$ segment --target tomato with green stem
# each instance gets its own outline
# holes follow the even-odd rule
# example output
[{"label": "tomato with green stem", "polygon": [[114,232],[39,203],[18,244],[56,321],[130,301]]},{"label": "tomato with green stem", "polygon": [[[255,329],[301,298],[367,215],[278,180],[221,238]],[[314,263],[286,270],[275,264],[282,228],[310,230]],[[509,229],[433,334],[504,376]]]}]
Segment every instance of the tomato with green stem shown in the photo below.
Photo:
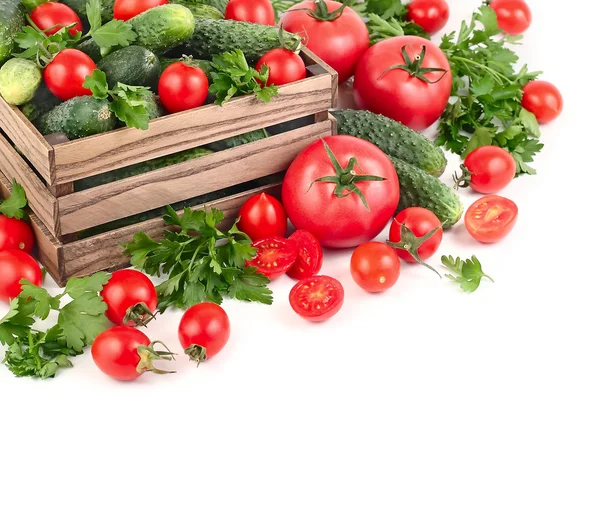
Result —
[{"label": "tomato with green stem", "polygon": [[420,26],[429,34],[434,34],[441,30],[447,24],[449,17],[449,7],[446,0],[411,0],[407,7],[408,11],[407,15],[409,20]]},{"label": "tomato with green stem", "polygon": [[155,7],[167,4],[169,0],[116,0],[114,3],[114,18],[118,20],[127,21],[136,16]]},{"label": "tomato with green stem", "polygon": [[7,250],[0,252],[0,301],[8,302],[12,299],[17,298],[22,291],[21,282],[24,279],[37,286],[41,286],[43,279],[41,268],[37,262],[28,254],[20,250]]},{"label": "tomato with green stem", "polygon": [[63,28],[73,25],[68,31],[72,36],[76,36],[77,32],[83,32],[83,26],[81,20],[75,11],[70,7],[64,4],[56,2],[48,2],[35,7],[30,14],[30,18],[37,27],[47,35],[53,35]]},{"label": "tomato with green stem", "polygon": [[269,74],[267,84],[269,86],[274,85],[279,86],[301,80],[306,78],[306,65],[300,56],[295,52],[288,49],[278,48],[267,52],[258,62],[255,69],[260,72],[261,68],[266,65],[269,69]]},{"label": "tomato with green stem", "polygon": [[193,306],[186,311],[181,320],[178,331],[179,339],[182,347],[190,359],[199,363],[219,353],[227,343],[230,337],[230,323],[227,313],[217,304],[210,302],[205,302]]},{"label": "tomato with green stem", "polygon": [[465,226],[470,235],[478,241],[484,243],[494,243],[504,238],[511,232],[515,225],[518,215],[518,207],[512,200],[496,195],[488,195],[479,199],[470,206],[465,214]]},{"label": "tomato with green stem", "polygon": [[258,272],[266,276],[272,281],[278,278],[287,272],[294,264],[297,258],[298,251],[294,243],[282,237],[270,237],[272,238],[263,239],[253,243],[252,247],[256,249],[256,254],[254,258],[247,262],[247,266],[255,267]]},{"label": "tomato with green stem", "polygon": [[529,7],[524,0],[491,0],[490,7],[496,12],[499,29],[511,35],[519,35],[523,33],[530,27],[532,20],[532,15]]},{"label": "tomato with green stem", "polygon": [[548,123],[554,120],[562,113],[563,107],[563,99],[561,93],[553,84],[546,81],[539,80],[535,80],[526,84],[523,89],[522,107],[533,113],[540,124]]},{"label": "tomato with green stem", "polygon": [[75,97],[92,95],[91,90],[87,89],[83,85],[87,77],[92,75],[93,71],[97,68],[93,60],[83,52],[76,49],[64,49],[57,54],[44,70],[43,77],[45,83],[49,90],[63,102]]},{"label": "tomato with green stem", "polygon": [[31,227],[28,222],[15,218],[8,217],[0,214],[0,251],[11,250],[20,250],[29,254],[33,249],[35,242],[35,238]]},{"label": "tomato with green stem", "polygon": [[307,320],[313,322],[322,322],[327,320],[339,312],[343,305],[344,299],[344,290],[342,284],[337,280],[328,276],[315,276],[300,281],[293,287],[288,298],[293,309],[298,315]]},{"label": "tomato with green stem", "polygon": [[394,286],[399,279],[401,267],[399,257],[396,253],[393,248],[386,244],[379,242],[368,242],[359,246],[353,253],[351,259],[351,274],[355,282],[363,289],[368,292],[375,293],[382,292]]},{"label": "tomato with green stem", "polygon": [[251,197],[240,207],[238,229],[249,236],[254,241],[256,241],[277,236],[284,237],[287,231],[287,216],[284,208],[281,202],[273,196],[266,193],[260,193]]},{"label": "tomato with green stem", "polygon": [[296,245],[298,252],[297,258],[293,265],[287,273],[292,278],[298,280],[304,279],[318,274],[322,267],[323,263],[323,251],[319,242],[313,234],[305,230],[297,230],[289,237],[289,241]]},{"label": "tomato with green stem", "polygon": [[275,24],[275,14],[273,6],[270,0],[229,0],[225,10],[225,19],[273,26]]},{"label": "tomato with green stem", "polygon": [[471,152],[466,158],[464,163],[461,167],[463,173],[460,177],[455,174],[454,179],[456,188],[464,188],[470,186],[474,191],[486,194],[495,193],[503,189],[510,184],[516,175],[517,165],[515,160],[509,152],[497,146],[490,145],[478,148]]}]

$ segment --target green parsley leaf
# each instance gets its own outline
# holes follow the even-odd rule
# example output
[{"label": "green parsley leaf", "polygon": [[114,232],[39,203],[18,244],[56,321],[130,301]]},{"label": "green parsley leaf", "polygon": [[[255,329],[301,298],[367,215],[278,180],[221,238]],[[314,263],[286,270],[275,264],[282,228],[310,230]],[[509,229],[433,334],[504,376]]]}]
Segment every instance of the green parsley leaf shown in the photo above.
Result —
[{"label": "green parsley leaf", "polygon": [[66,305],[59,311],[58,324],[62,331],[61,337],[65,339],[67,346],[73,349],[77,352],[82,352],[84,347],[91,344],[98,335],[106,329],[109,324],[104,314],[107,309],[107,305],[97,293],[92,293],[86,292],[75,299]]},{"label": "green parsley leaf", "polygon": [[24,210],[27,206],[27,200],[25,192],[21,185],[14,180],[13,179],[12,186],[11,195],[0,204],[0,214],[1,214],[7,217],[22,220],[26,218],[26,214]]},{"label": "green parsley leaf", "polygon": [[456,275],[446,274],[446,277],[460,284],[461,289],[466,292],[473,292],[477,290],[480,285],[482,279],[486,278],[493,282],[492,278],[483,272],[481,264],[475,255],[464,261],[458,257],[442,256],[442,264]]},{"label": "green parsley leaf", "polygon": [[52,297],[46,289],[37,286],[25,279],[21,280],[22,291],[20,295],[20,300],[30,301],[35,303],[35,308],[33,312],[34,316],[42,320],[47,319],[51,310],[58,310],[60,305],[60,296]]},{"label": "green parsley leaf", "polygon": [[105,49],[104,54],[108,54],[113,48],[119,48],[126,47],[133,43],[138,38],[132,27],[128,24],[121,20],[115,20],[113,19],[104,25],[90,32],[91,36],[101,49]]},{"label": "green parsley leaf", "polygon": [[83,86],[91,91],[94,98],[102,100],[103,99],[107,99],[109,92],[108,84],[105,73],[99,69],[95,69],[92,73],[92,75],[86,77]]},{"label": "green parsley leaf", "polygon": [[90,27],[91,32],[98,30],[102,25],[102,5],[100,0],[88,0],[86,4],[86,13]]},{"label": "green parsley leaf", "polygon": [[524,129],[531,135],[535,137],[539,138],[541,134],[538,122],[534,114],[528,111],[524,108],[522,108],[519,114],[519,118],[518,119],[521,123]]}]

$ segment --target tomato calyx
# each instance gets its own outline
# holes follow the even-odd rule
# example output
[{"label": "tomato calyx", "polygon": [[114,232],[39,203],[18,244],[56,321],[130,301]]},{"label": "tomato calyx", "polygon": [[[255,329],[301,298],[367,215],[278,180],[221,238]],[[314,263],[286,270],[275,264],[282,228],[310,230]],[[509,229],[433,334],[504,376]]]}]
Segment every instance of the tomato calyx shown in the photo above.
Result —
[{"label": "tomato calyx", "polygon": [[401,249],[409,253],[416,262],[434,272],[441,278],[442,278],[441,274],[431,266],[422,260],[417,250],[426,242],[430,239],[443,227],[444,223],[432,230],[422,237],[418,237],[403,223],[401,223],[401,238],[400,242],[387,241],[388,245],[396,249]]},{"label": "tomato calyx", "polygon": [[279,40],[282,48],[290,51],[296,54],[300,54],[305,45],[305,41],[299,37],[286,39],[285,32],[281,24],[279,31]]},{"label": "tomato calyx", "polygon": [[73,23],[68,25],[55,25],[43,31],[39,28],[31,18],[29,14],[27,14],[26,19],[29,24],[40,36],[36,41],[34,47],[36,50],[34,55],[36,63],[40,69],[43,69],[51,63],[64,47],[57,41],[53,41],[47,32],[57,28],[60,28],[55,38],[60,38],[62,34],[64,34],[77,25],[77,23]]},{"label": "tomato calyx", "polygon": [[368,211],[371,210],[364,194],[356,184],[356,182],[376,181],[376,182],[389,180],[383,177],[368,175],[358,175],[355,170],[362,170],[356,157],[352,157],[345,168],[342,167],[334,153],[324,140],[322,140],[324,146],[327,154],[335,171],[335,175],[325,176],[314,180],[310,185],[307,191],[308,192],[316,182],[335,183],[334,195],[339,198],[343,198],[348,196],[352,193],[358,196]]},{"label": "tomato calyx", "polygon": [[456,191],[460,188],[466,188],[470,186],[471,182],[472,173],[466,166],[462,165],[460,167],[462,171],[462,175],[460,176],[456,173],[453,174],[454,188]]},{"label": "tomato calyx", "polygon": [[344,4],[338,8],[333,11],[329,12],[327,4],[324,0],[315,0],[315,10],[309,9],[308,8],[292,9],[289,11],[306,11],[310,17],[318,21],[324,22],[325,21],[334,21],[340,18],[343,14],[344,10],[347,6]]},{"label": "tomato calyx", "polygon": [[193,361],[197,362],[197,366],[198,366],[207,359],[207,350],[204,346],[193,344],[184,351],[187,356]]},{"label": "tomato calyx", "polygon": [[[420,54],[411,59],[407,51],[407,45],[402,47],[402,53],[405,63],[391,66],[384,70],[377,80],[379,80],[390,71],[398,69],[403,70],[408,73],[411,77],[415,77],[429,84],[435,84],[441,81],[449,71],[447,69],[441,68],[423,67],[424,59],[427,51],[425,45],[422,46]],[[433,81],[424,75],[433,72],[444,72],[437,80]]]},{"label": "tomato calyx", "polygon": [[[173,361],[176,354],[172,353],[164,343],[156,341],[148,345],[139,345],[137,349],[138,354],[140,357],[140,361],[136,367],[136,371],[141,374],[147,372],[151,372],[157,374],[166,374],[175,373],[175,371],[167,371],[159,369],[153,366],[153,361],[162,360]],[[158,351],[154,349],[154,345],[162,345],[167,351]]]},{"label": "tomato calyx", "polygon": [[126,312],[123,320],[125,324],[132,322],[137,326],[146,326],[151,321],[156,318],[156,314],[154,314],[148,306],[143,302],[139,302],[139,303],[130,307]]}]

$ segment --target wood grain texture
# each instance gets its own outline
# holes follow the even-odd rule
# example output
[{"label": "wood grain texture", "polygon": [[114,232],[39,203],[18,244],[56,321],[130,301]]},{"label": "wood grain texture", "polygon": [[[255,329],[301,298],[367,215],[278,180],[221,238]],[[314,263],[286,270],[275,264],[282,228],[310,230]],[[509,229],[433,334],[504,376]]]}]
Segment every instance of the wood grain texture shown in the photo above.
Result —
[{"label": "wood grain texture", "polygon": [[53,183],[54,156],[54,152],[52,147],[18,108],[8,105],[0,95],[0,128],[28,159],[42,177],[49,183]]},{"label": "wood grain texture", "polygon": [[126,217],[209,193],[286,170],[298,153],[315,140],[331,134],[332,123],[327,120],[241,146],[160,169],[58,198],[61,227],[62,233],[72,233]]},{"label": "wood grain texture", "polygon": [[320,71],[324,71],[331,79],[331,108],[337,107],[338,97],[338,72],[330,66],[315,54],[311,51],[305,48],[303,51],[303,59],[307,65],[307,69],[313,73]]}]

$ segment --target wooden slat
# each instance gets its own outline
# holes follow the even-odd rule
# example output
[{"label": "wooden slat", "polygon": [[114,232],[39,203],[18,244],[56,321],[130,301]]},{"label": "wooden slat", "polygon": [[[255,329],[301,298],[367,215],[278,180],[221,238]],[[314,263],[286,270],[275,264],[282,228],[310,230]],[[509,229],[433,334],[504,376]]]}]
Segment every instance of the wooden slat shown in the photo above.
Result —
[{"label": "wooden slat", "polygon": [[0,95],[0,127],[10,139],[28,159],[47,182],[52,184],[53,180],[52,172],[54,165],[54,153],[52,147],[17,107],[14,107],[5,102]]},{"label": "wooden slat", "polygon": [[58,203],[56,199],[49,191],[44,184],[31,169],[29,166],[2,135],[0,135],[0,170],[4,176],[10,183],[13,178],[23,187],[26,193],[30,207],[50,231],[57,236],[61,235],[58,216]]},{"label": "wooden slat", "polygon": [[227,138],[236,135],[331,109],[331,76],[321,75],[280,87],[279,94],[268,103],[259,102],[254,96],[246,96],[232,100],[223,106],[209,105],[196,109],[160,118],[150,122],[149,129],[145,131],[127,128],[58,145],[54,147],[56,183],[65,183],[147,160]]},{"label": "wooden slat", "polygon": [[331,121],[324,121],[248,144],[167,167],[147,173],[64,196],[58,199],[62,233],[72,233],[170,204],[185,200],[286,170],[296,155],[314,140],[331,134]]},{"label": "wooden slat", "polygon": [[330,66],[315,54],[311,51],[305,48],[303,51],[303,58],[306,64],[308,70],[316,72],[320,70],[323,71],[331,77],[331,92],[332,96],[331,99],[332,103],[330,108],[336,108],[338,101],[338,72]]}]

